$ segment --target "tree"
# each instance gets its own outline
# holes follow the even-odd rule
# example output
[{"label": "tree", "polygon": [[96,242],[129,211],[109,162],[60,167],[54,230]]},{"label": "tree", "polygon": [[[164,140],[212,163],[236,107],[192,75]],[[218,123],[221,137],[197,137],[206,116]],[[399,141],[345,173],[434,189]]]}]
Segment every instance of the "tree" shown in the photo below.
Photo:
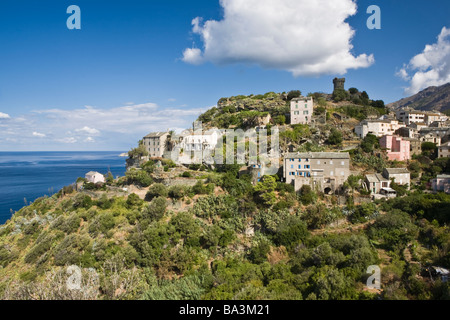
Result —
[{"label": "tree", "polygon": [[383,100],[375,100],[377,101],[372,101],[371,106],[372,104],[372,107],[381,109],[385,109],[385,104]]},{"label": "tree", "polygon": [[148,156],[148,152],[145,147],[142,139],[138,143],[138,147],[133,149],[128,152],[129,158],[134,159],[139,159],[144,156]]},{"label": "tree", "polygon": [[317,196],[315,192],[312,190],[311,186],[307,185],[303,185],[300,190],[299,200],[305,205],[309,205],[315,202]]},{"label": "tree", "polygon": [[387,249],[394,250],[399,250],[403,248],[418,235],[418,228],[412,223],[409,215],[401,210],[395,209],[390,212],[391,213],[379,216],[369,230],[369,234],[372,239],[381,240]]},{"label": "tree", "polygon": [[106,183],[109,185],[113,184],[114,182],[114,178],[111,172],[109,171],[108,171],[106,179]]},{"label": "tree", "polygon": [[341,144],[343,140],[343,136],[341,132],[334,128],[332,128],[331,131],[331,133],[328,139],[328,143],[331,145],[337,145]]},{"label": "tree", "polygon": [[147,201],[151,201],[155,198],[158,197],[162,197],[167,198],[168,196],[168,190],[166,186],[160,183],[154,183],[149,189],[149,190],[146,195],[145,200]]},{"label": "tree", "polygon": [[362,150],[367,153],[372,153],[375,148],[379,148],[379,142],[378,138],[375,135],[368,133],[362,142],[361,145]]},{"label": "tree", "polygon": [[288,93],[288,97],[287,95],[289,101],[295,98],[297,98],[301,96],[301,91],[299,90],[292,90]]},{"label": "tree", "polygon": [[126,180],[128,184],[134,184],[138,185],[142,187],[146,187],[150,186],[153,182],[153,180],[149,174],[145,171],[143,170],[139,170],[132,168],[134,169],[128,170],[125,174]]},{"label": "tree", "polygon": [[438,149],[436,145],[436,144],[429,142],[425,142],[421,144],[422,154],[426,156],[430,156],[436,153],[437,149]]},{"label": "tree", "polygon": [[358,92],[359,94],[359,90],[356,88],[353,87],[349,89],[349,93],[353,95],[357,94]]},{"label": "tree", "polygon": [[306,223],[298,217],[290,216],[287,219],[281,222],[277,229],[276,239],[277,243],[286,247],[290,247],[296,245],[300,242],[306,240],[309,236],[309,232],[308,232]]},{"label": "tree", "polygon": [[336,102],[344,101],[349,99],[349,94],[346,90],[342,89],[337,89],[333,91],[332,99]]},{"label": "tree", "polygon": [[148,216],[149,217],[153,220],[160,220],[164,215],[166,211],[167,207],[167,203],[166,199],[162,197],[158,197],[158,198],[153,199],[151,203],[144,208],[143,213],[143,214]]},{"label": "tree", "polygon": [[286,117],[283,115],[279,115],[274,118],[274,120],[275,124],[279,125],[283,125],[286,124]]},{"label": "tree", "polygon": [[277,187],[277,183],[275,177],[271,176],[264,176],[262,180],[253,188],[257,192],[258,196],[262,201],[265,205],[270,206],[274,205],[276,202],[276,197],[275,192],[274,192]]},{"label": "tree", "polygon": [[370,104],[369,101],[369,96],[366,91],[363,91],[361,94],[361,99],[362,103],[364,106],[368,106]]}]

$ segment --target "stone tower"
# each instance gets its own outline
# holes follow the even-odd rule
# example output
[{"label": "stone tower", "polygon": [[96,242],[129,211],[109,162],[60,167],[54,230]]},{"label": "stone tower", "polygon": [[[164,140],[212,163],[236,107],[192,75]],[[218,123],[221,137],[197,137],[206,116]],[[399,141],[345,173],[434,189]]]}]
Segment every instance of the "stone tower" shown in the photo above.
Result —
[{"label": "stone tower", "polygon": [[345,90],[344,86],[345,84],[345,78],[336,78],[333,80],[334,86],[334,90],[340,89]]}]

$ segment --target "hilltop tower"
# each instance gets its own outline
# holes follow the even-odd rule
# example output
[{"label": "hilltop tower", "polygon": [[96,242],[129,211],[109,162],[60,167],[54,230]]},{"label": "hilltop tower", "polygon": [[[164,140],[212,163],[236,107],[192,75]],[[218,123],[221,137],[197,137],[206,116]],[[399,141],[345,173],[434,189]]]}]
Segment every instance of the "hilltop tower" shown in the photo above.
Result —
[{"label": "hilltop tower", "polygon": [[336,78],[333,80],[334,86],[334,90],[340,89],[345,90],[345,80],[347,79],[343,78]]}]

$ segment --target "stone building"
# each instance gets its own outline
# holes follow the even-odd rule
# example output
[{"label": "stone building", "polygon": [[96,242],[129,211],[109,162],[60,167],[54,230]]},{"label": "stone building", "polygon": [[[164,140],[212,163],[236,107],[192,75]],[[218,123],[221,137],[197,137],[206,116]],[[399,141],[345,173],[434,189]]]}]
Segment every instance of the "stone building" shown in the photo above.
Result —
[{"label": "stone building", "polygon": [[450,194],[450,175],[438,175],[437,178],[431,180],[432,188],[433,191],[436,192],[444,192],[448,194]]},{"label": "stone building", "polygon": [[311,153],[289,153],[285,156],[284,161],[283,175],[286,183],[294,185],[296,192],[304,185],[309,185],[314,189],[322,191],[327,194],[334,193],[339,190],[346,181],[350,175],[350,154],[348,153],[316,152],[317,153],[309,152]]},{"label": "stone building", "polygon": [[155,132],[149,134],[143,138],[144,147],[145,147],[149,154],[149,157],[153,158],[158,157],[163,157],[164,153],[165,152],[167,148],[167,144],[169,136],[169,132]]},{"label": "stone building", "polygon": [[384,177],[391,181],[394,179],[394,182],[399,185],[408,185],[408,190],[410,187],[410,182],[411,184],[410,177],[410,172],[405,168],[385,168],[383,172],[383,177]]},{"label": "stone building", "polygon": [[365,178],[365,186],[368,191],[373,195],[378,194],[383,190],[381,189],[390,190],[390,187],[391,181],[383,176],[382,174],[376,173],[374,174],[367,174]]},{"label": "stone building", "polygon": [[441,158],[449,158],[450,156],[450,142],[448,142],[438,147],[438,157]]},{"label": "stone building", "polygon": [[308,124],[311,122],[313,114],[314,102],[312,97],[301,97],[299,98],[295,98],[291,100],[290,107],[290,111],[291,123],[292,125],[299,124]]},{"label": "stone building", "polygon": [[345,80],[347,79],[343,78],[335,78],[333,81],[334,86],[334,90],[339,90],[337,89],[344,90],[345,90]]}]

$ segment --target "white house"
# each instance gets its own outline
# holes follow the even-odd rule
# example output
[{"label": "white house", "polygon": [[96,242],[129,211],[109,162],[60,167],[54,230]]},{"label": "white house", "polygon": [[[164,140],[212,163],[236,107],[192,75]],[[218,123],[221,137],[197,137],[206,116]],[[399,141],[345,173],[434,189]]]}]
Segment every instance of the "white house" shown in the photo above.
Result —
[{"label": "white house", "polygon": [[290,107],[291,125],[299,124],[307,124],[311,122],[313,114],[314,103],[312,97],[302,97],[298,98],[291,99]]},{"label": "white house", "polygon": [[105,179],[104,175],[98,172],[96,172],[90,171],[92,172],[88,172],[85,176],[85,178],[88,182],[96,184],[97,183],[105,183]]},{"label": "white house", "polygon": [[438,175],[437,178],[431,180],[432,186],[432,190],[435,192],[445,192],[448,194],[450,194],[450,175],[444,175]]},{"label": "white house", "polygon": [[398,120],[363,120],[359,125],[355,127],[355,132],[360,138],[365,139],[366,135],[370,133],[378,137],[381,137],[385,135],[392,135],[399,129],[406,126],[404,124],[400,124]]},{"label": "white house", "polygon": [[385,168],[383,172],[383,177],[388,178],[386,179],[390,180],[394,179],[394,182],[399,185],[408,185],[408,190],[410,187],[411,182],[410,179],[410,172],[405,168]]},{"label": "white house", "polygon": [[198,134],[194,133],[185,135],[180,145],[184,152],[199,151],[210,150],[214,150],[218,143],[218,139],[222,136],[221,131],[212,129],[202,134]]}]

